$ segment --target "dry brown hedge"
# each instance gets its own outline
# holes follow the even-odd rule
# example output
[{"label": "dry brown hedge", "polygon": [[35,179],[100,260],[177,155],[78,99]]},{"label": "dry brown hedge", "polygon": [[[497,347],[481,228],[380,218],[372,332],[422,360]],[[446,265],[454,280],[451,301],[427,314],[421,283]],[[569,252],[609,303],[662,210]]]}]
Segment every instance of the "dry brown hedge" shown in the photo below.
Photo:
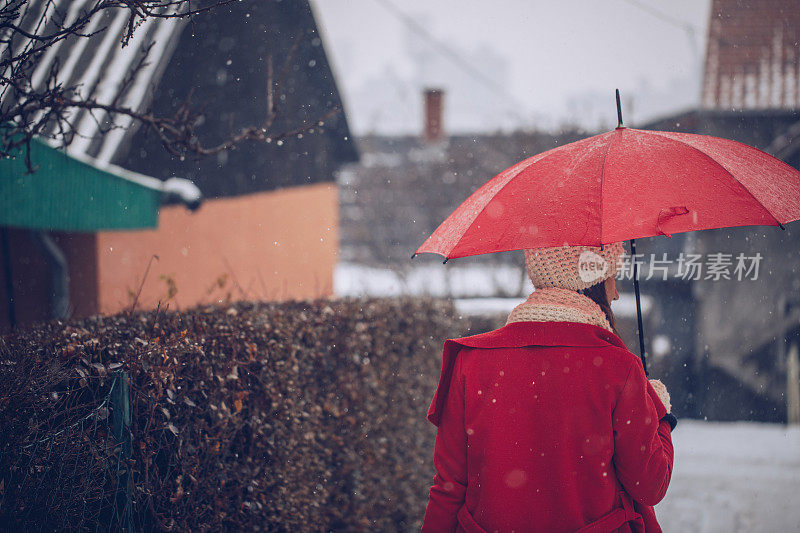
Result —
[{"label": "dry brown hedge", "polygon": [[[239,305],[179,312],[153,312],[93,318],[68,324],[49,323],[4,336],[0,347],[0,522],[11,529],[94,528],[113,524],[113,484],[102,470],[109,458],[95,442],[110,440],[108,432],[95,426],[92,439],[76,436],[80,417],[106,415],[106,411],[91,411],[107,396],[112,373],[119,364],[131,374],[133,524],[142,530],[407,531],[418,529],[432,476],[431,452],[435,430],[424,418],[439,372],[442,339],[459,334],[452,304],[440,300],[398,300],[352,300]],[[32,462],[28,456],[33,442],[47,442]],[[68,477],[59,454],[79,466]]]}]

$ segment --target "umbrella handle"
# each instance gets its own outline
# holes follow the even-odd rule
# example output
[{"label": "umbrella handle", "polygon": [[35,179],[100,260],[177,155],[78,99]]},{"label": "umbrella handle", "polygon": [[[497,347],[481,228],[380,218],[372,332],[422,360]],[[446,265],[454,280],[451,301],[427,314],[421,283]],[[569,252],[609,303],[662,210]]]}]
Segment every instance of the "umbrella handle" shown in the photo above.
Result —
[{"label": "umbrella handle", "polygon": [[631,249],[631,259],[633,263],[633,270],[634,286],[636,303],[638,328],[640,351],[640,357],[646,377],[649,376],[646,360],[645,346],[643,332],[643,322],[641,309],[639,284],[638,275],[638,266],[635,259],[636,252],[635,245],[635,239],[630,239]]}]

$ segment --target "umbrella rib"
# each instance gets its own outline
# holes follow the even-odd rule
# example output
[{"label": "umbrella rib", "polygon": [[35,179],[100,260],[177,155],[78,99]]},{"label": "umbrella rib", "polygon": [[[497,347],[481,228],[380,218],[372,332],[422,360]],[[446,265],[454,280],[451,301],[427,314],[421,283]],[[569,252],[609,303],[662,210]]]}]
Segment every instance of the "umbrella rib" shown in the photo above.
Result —
[{"label": "umbrella rib", "polygon": [[[536,160],[525,166],[518,169],[514,176],[510,177],[507,182],[498,189],[475,216],[460,237],[448,251],[447,255],[445,257],[449,259],[452,251],[458,247],[463,239],[470,231],[475,223],[480,217],[492,200],[524,170],[545,157]],[[535,155],[530,158],[533,159]]]},{"label": "umbrella rib", "polygon": [[732,180],[740,185],[744,191],[748,193],[753,200],[755,200],[775,221],[777,226],[782,226],[783,225],[771,211],[751,192],[749,188],[740,181],[723,165],[712,157],[701,150],[684,141],[665,135],[660,135],[661,132],[650,130],[636,130],[639,131],[643,131],[676,142],[693,150],[702,155],[702,156],[721,168],[730,176]]},{"label": "umbrella rib", "polygon": [[601,166],[600,183],[600,215],[599,213],[600,221],[600,245],[603,246],[603,218],[604,196],[604,176],[607,157],[610,150],[611,146],[617,136],[612,134],[606,147]]}]

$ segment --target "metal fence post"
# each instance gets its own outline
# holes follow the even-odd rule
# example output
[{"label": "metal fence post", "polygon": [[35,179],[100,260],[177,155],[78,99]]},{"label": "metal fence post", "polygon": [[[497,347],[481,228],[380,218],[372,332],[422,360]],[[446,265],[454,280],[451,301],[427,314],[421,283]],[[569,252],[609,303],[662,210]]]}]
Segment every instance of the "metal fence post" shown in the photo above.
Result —
[{"label": "metal fence post", "polygon": [[130,427],[131,421],[129,387],[129,374],[125,371],[119,371],[115,373],[112,394],[113,434],[119,450],[116,473],[117,477],[115,500],[120,529],[124,531],[131,531],[131,491],[130,460],[132,449]]},{"label": "metal fence post", "polygon": [[800,362],[798,352],[798,342],[792,339],[788,353],[787,368],[787,421],[789,425],[796,425],[800,424]]}]

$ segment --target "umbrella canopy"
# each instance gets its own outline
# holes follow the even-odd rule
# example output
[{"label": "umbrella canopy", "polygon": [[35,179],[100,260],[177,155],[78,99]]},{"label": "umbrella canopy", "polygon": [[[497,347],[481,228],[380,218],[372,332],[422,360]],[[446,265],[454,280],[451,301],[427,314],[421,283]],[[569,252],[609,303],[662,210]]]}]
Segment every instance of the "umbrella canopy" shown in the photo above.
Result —
[{"label": "umbrella canopy", "polygon": [[559,147],[524,160],[495,176],[463,202],[420,247],[416,253],[435,253],[451,258],[503,251],[567,245],[596,246],[631,239],[705,229],[750,225],[781,225],[800,218],[800,172],[762,151],[735,141],[702,135],[641,130],[619,127],[612,131]]}]

